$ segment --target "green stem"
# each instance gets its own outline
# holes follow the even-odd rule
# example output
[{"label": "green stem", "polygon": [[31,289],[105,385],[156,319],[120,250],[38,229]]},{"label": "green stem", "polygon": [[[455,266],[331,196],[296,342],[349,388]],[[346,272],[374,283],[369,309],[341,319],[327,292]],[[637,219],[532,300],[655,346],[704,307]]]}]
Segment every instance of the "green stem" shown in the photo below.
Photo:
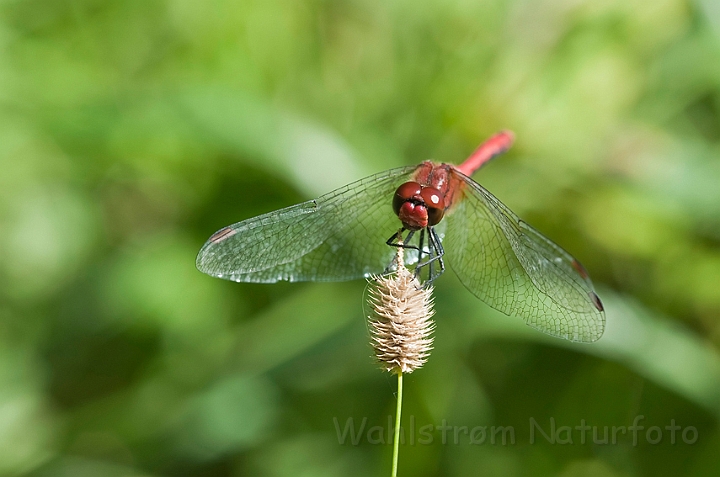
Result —
[{"label": "green stem", "polygon": [[392,465],[392,477],[397,477],[398,460],[399,452],[400,429],[403,389],[403,373],[398,370],[398,381],[397,402],[394,435],[393,460]]}]

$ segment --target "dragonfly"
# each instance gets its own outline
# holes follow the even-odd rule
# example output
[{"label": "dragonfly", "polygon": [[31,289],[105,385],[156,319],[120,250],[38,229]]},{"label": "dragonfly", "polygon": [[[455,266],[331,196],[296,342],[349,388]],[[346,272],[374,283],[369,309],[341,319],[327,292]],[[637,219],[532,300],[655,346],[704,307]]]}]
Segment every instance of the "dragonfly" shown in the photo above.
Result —
[{"label": "dragonfly", "polygon": [[469,291],[491,307],[505,314],[520,317],[530,326],[542,332],[576,342],[594,342],[602,336],[605,326],[604,307],[585,268],[567,252],[522,220],[485,188],[470,178],[473,173],[510,148],[515,137],[510,131],[501,131],[484,142],[460,165],[424,161],[419,164],[395,168],[366,177],[315,199],[242,221],[217,230],[202,247],[195,262],[199,270],[214,277],[239,282],[270,283],[281,281],[342,281],[368,277],[386,272],[396,258],[396,246],[408,250],[406,261],[419,273],[424,268],[429,269],[427,281],[432,282],[444,272],[446,262]]}]

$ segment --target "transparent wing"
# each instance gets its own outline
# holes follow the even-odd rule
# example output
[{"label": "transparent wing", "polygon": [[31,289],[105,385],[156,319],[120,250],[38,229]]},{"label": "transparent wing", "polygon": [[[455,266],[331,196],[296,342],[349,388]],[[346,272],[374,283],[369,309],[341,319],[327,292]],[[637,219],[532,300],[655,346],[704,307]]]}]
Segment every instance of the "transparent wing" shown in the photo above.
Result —
[{"label": "transparent wing", "polygon": [[588,342],[596,341],[604,333],[605,319],[602,305],[584,268],[568,253],[521,220],[488,191],[471,179],[456,171],[452,172],[464,183],[463,198],[457,202],[449,217],[444,242],[447,262],[462,282],[472,293],[492,307],[507,314],[523,317],[527,324],[543,332],[573,341]]},{"label": "transparent wing", "polygon": [[383,271],[392,262],[395,252],[385,241],[402,226],[391,206],[393,194],[398,186],[408,179],[417,166],[407,166],[386,171],[360,180],[315,199],[240,222],[222,229],[211,236],[199,252],[196,262],[198,269],[212,276],[240,282],[312,281],[337,281],[354,279]]}]

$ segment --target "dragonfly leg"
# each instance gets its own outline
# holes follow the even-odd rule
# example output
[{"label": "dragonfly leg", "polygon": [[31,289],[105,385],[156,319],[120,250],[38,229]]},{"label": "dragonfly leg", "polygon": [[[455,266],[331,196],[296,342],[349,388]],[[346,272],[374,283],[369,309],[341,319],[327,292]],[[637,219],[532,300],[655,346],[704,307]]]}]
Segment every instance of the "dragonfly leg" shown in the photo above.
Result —
[{"label": "dragonfly leg", "polygon": [[428,273],[428,279],[425,285],[429,286],[432,282],[434,274],[434,263],[439,257],[437,254],[437,249],[433,246],[433,242],[431,232],[428,232],[430,246],[429,247]]},{"label": "dragonfly leg", "polygon": [[414,230],[410,230],[406,238],[403,241],[402,234],[406,229],[402,228],[390,237],[386,242],[387,245],[406,249],[419,250],[416,246],[408,245],[413,236],[415,232]]},{"label": "dragonfly leg", "polygon": [[414,271],[415,278],[419,279],[421,268],[420,264],[421,264],[424,251],[425,229],[421,229],[420,234],[419,240],[418,255],[417,264],[415,268],[415,273]]},{"label": "dragonfly leg", "polygon": [[[402,234],[407,230],[403,227],[386,241],[387,245],[405,249],[416,250],[418,254],[417,264],[414,273],[416,278],[420,279],[420,275],[424,267],[428,265],[428,277],[422,285],[426,287],[431,285],[434,280],[444,273],[445,267],[443,259],[444,251],[440,239],[435,231],[431,226],[420,230],[419,243],[417,247],[409,244],[416,231],[411,229],[403,240]],[[397,266],[396,258],[394,258],[392,263],[386,268],[385,272],[389,272],[393,269],[393,265]],[[439,263],[440,271],[434,269],[435,262]],[[425,250],[425,242],[426,232],[428,243],[427,250]]]},{"label": "dragonfly leg", "polygon": [[437,235],[433,235],[432,229],[429,228],[428,236],[429,240],[428,251],[423,252],[429,257],[423,262],[417,265],[422,268],[434,262],[441,260],[441,256],[444,254],[444,250],[440,247],[438,247],[439,239]]},{"label": "dragonfly leg", "polygon": [[[443,259],[444,251],[441,241],[434,229],[432,227],[428,227],[428,235],[431,246],[430,249],[434,252],[434,256],[426,263],[430,263],[428,279],[425,281],[424,286],[429,287],[433,282],[433,281],[444,273],[445,267]],[[432,262],[436,261],[439,263],[440,269],[437,273],[434,274]]]},{"label": "dragonfly leg", "polygon": [[[419,246],[420,251],[418,255],[418,260],[415,269],[415,277],[419,280],[421,280],[421,273],[424,267],[428,266],[428,277],[432,277],[435,275],[434,270],[434,262],[441,258],[438,256],[437,249],[433,243],[431,235],[431,230],[428,226],[427,231],[428,242],[427,251],[425,248],[425,237],[426,229],[422,229],[421,232]],[[425,261],[423,261],[423,256],[426,255]]]},{"label": "dragonfly leg", "polygon": [[[429,286],[433,280],[440,276],[444,272],[445,268],[442,258],[444,251],[439,238],[432,227],[427,227],[428,246],[426,251],[424,245],[424,235],[425,229],[423,229],[421,237],[422,254],[419,256],[426,255],[424,261],[419,260],[415,269],[415,276],[419,279],[421,272],[424,267],[428,266],[428,278],[425,282],[425,286]],[[440,270],[436,271],[434,267],[436,261],[440,266]]]},{"label": "dragonfly leg", "polygon": [[[422,253],[420,248],[409,244],[416,231],[410,230],[407,236],[403,239],[402,235],[406,228],[402,228],[386,241],[387,245],[400,248],[412,250],[418,250],[419,255]],[[385,274],[397,268],[397,256],[395,256],[390,264],[385,270]],[[422,247],[422,240],[423,236],[421,234],[421,242],[420,246]]]}]

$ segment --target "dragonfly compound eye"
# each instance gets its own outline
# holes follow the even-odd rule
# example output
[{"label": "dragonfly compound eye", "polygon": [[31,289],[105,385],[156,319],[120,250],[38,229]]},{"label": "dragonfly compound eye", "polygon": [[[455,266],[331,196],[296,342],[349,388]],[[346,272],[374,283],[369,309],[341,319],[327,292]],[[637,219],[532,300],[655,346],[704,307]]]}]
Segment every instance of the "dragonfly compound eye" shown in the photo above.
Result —
[{"label": "dragonfly compound eye", "polygon": [[404,203],[413,199],[421,195],[422,187],[419,183],[411,181],[403,184],[396,190],[393,199],[393,209],[396,215],[399,214],[401,208]]},{"label": "dragonfly compound eye", "polygon": [[428,225],[433,226],[440,222],[444,214],[444,202],[440,192],[436,189],[432,187],[424,187],[421,192],[420,195],[426,207],[428,216]]}]

